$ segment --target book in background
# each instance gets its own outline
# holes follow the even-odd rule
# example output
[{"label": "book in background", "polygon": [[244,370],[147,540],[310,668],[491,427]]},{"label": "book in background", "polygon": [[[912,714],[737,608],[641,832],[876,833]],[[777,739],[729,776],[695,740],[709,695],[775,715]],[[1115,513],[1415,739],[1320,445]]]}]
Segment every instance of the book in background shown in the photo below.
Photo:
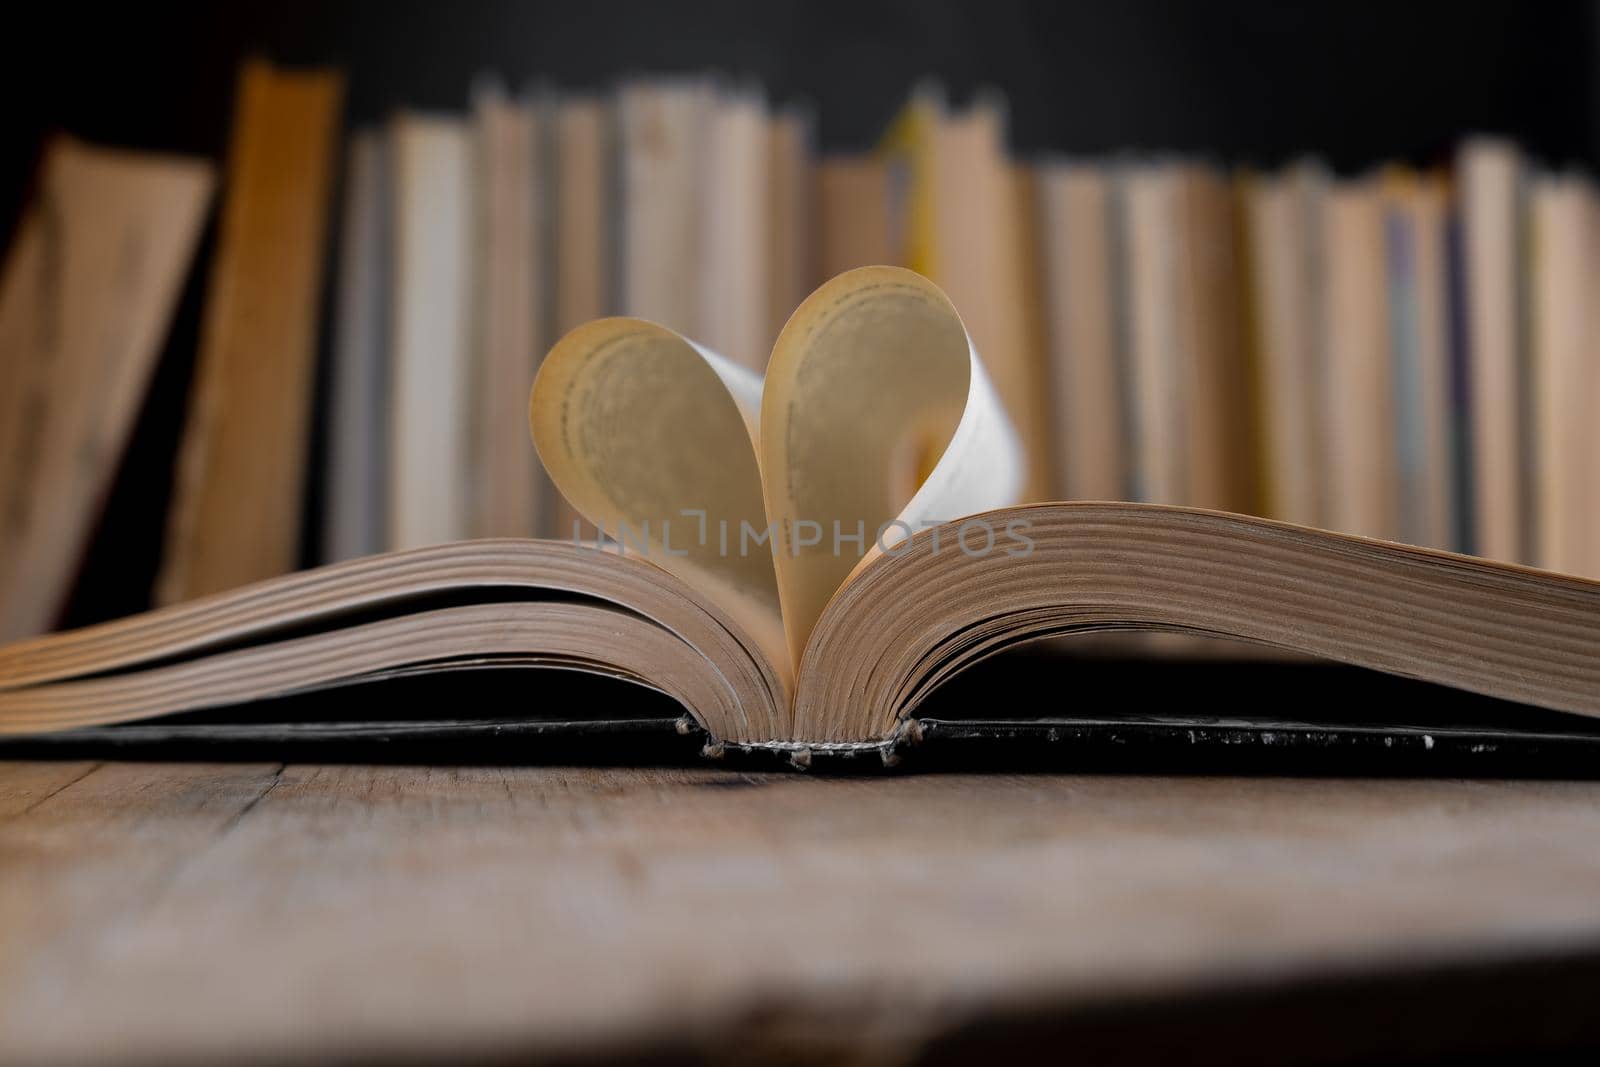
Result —
[{"label": "book in background", "polygon": [[[1575,471],[1550,458],[1555,389],[1535,361],[1534,290],[1556,275],[1537,269],[1539,242],[1496,238],[1529,230],[1509,148],[1481,141],[1462,150],[1460,179],[1390,167],[1369,177],[1336,178],[1311,161],[1276,172],[1232,175],[1212,164],[1164,156],[1018,165],[1005,144],[1003,107],[991,97],[951,110],[934,89],[918,90],[876,154],[817,157],[805,116],[770,110],[757,89],[684,76],[630,79],[609,95],[549,95],[547,129],[533,139],[547,157],[498,209],[479,196],[464,254],[481,276],[524,212],[550,220],[528,265],[531,281],[480,292],[461,347],[468,367],[465,468],[455,477],[473,499],[513,500],[520,490],[485,490],[499,450],[487,448],[477,411],[515,388],[483,370],[495,318],[545,337],[532,356],[501,354],[503,368],[536,366],[543,347],[586,319],[622,312],[656,320],[757,370],[794,294],[835,272],[872,263],[911,264],[941,281],[958,301],[1028,446],[1035,498],[1129,498],[1252,513],[1436,547],[1468,548],[1490,524],[1533,538],[1553,508],[1587,516],[1594,508]],[[593,533],[558,499],[531,526],[544,534]],[[1510,399],[1474,400],[1496,376],[1515,384]],[[1497,324],[1526,322],[1507,338]],[[466,167],[491,158],[480,148]]]},{"label": "book in background", "polygon": [[[382,262],[382,253],[349,253],[340,286],[378,286],[381,294],[341,301],[339,338],[366,336],[355,320],[372,320],[371,306],[388,308],[377,352],[358,357],[336,343],[332,418],[374,422],[344,398],[386,397],[376,419],[389,427],[385,456],[376,460],[336,446],[341,439],[370,440],[372,432],[330,426],[334,447],[328,484],[369,486],[365,504],[329,507],[330,520],[344,511],[388,509],[382,548],[411,547],[469,536],[594,536],[594,530],[554,491],[528,444],[526,399],[545,350],[565,332],[596,317],[623,312],[661,322],[759,372],[786,313],[814,284],[812,124],[802,112],[772,113],[760,93],[695,78],[632,81],[609,95],[584,96],[545,91],[514,96],[485,79],[474,95],[471,115],[399,113],[382,132],[357,132],[354,141],[382,140],[388,169],[387,222],[350,233],[376,248],[393,247],[394,267],[362,274],[361,263]],[[361,210],[353,189],[348,210]]]},{"label": "book in background", "polygon": [[1529,482],[1530,453],[1526,337],[1524,324],[1526,231],[1523,197],[1524,165],[1516,148],[1501,141],[1477,140],[1464,145],[1457,160],[1463,238],[1467,395],[1470,420],[1470,452],[1475,510],[1472,519],[1474,551],[1486,557],[1515,562],[1530,562],[1535,507]]},{"label": "book in background", "polygon": [[1126,406],[1120,369],[1123,362],[1115,287],[1111,180],[1101,166],[1082,162],[1048,161],[1036,168],[1041,279],[1048,313],[1049,360],[1056,482],[1053,495],[1061,499],[1114,500],[1129,497]]},{"label": "book in background", "polygon": [[[718,102],[714,84],[708,79],[692,78],[628,83],[617,90],[618,174],[619,311],[651,321],[691,338],[705,338],[707,259],[707,156],[711,123]],[[729,358],[740,360],[736,352],[723,352]]]},{"label": "book in background", "polygon": [[392,153],[382,130],[359,130],[350,140],[346,158],[331,361],[327,465],[325,471],[322,560],[331,563],[387,550],[390,410],[390,347],[392,267]]},{"label": "book in background", "polygon": [[337,71],[282,71],[263,61],[251,61],[240,76],[218,244],[207,291],[199,354],[156,596],[162,604],[185,600],[289,572],[298,564],[307,461],[319,307],[343,84]]},{"label": "book in background", "polygon": [[550,105],[547,99],[529,93],[513,98],[493,81],[480,85],[474,97],[473,129],[477,180],[472,231],[476,264],[474,321],[469,354],[466,469],[463,477],[470,490],[468,532],[473,537],[535,537],[548,531],[553,490],[533,450],[527,447],[527,403],[540,359],[555,339],[550,328],[548,214]]},{"label": "book in background", "polygon": [[1393,167],[1384,173],[1380,192],[1383,202],[1390,333],[1395,402],[1396,468],[1399,498],[1399,539],[1412,544],[1456,550],[1457,481],[1451,352],[1453,327],[1448,306],[1448,189],[1442,177]]},{"label": "book in background", "polygon": [[918,88],[885,140],[885,150],[899,171],[891,208],[902,217],[893,226],[903,242],[895,260],[935,280],[954,300],[1024,445],[1028,470],[1024,500],[1047,500],[1052,490],[1054,461],[1049,432],[1050,411],[1043,322],[1034,281],[1035,255],[1030,187],[1008,153],[1004,101],[994,96],[983,97],[964,110],[949,109],[938,87]]},{"label": "book in background", "polygon": [[1529,192],[1531,253],[1530,336],[1528,380],[1534,431],[1530,466],[1537,509],[1532,558],[1537,567],[1600,577],[1600,430],[1595,423],[1600,395],[1600,335],[1594,302],[1600,275],[1600,257],[1595,244],[1600,227],[1593,184],[1577,174],[1536,177]]},{"label": "book in background", "polygon": [[[616,313],[619,305],[617,192],[618,188],[616,115],[610,100],[600,95],[559,94],[555,100],[550,163],[551,274],[552,338],[558,339],[588,321]],[[599,533],[551,486],[551,523],[545,534],[562,540],[593,540]]]},{"label": "book in background", "polygon": [[462,116],[406,113],[394,116],[389,131],[395,159],[393,337],[390,448],[389,547],[410,548],[462,539],[469,533],[467,466],[473,300],[475,161],[470,129]]},{"label": "book in background", "polygon": [[817,273],[826,278],[856,267],[897,262],[890,204],[891,196],[889,165],[881,158],[839,155],[820,158],[815,168],[815,200],[817,211]]},{"label": "book in background", "polygon": [[1327,433],[1322,416],[1323,374],[1320,279],[1322,254],[1320,212],[1329,177],[1317,164],[1301,163],[1283,173],[1250,175],[1242,184],[1246,232],[1255,390],[1261,436],[1261,498],[1265,515],[1302,525],[1325,526],[1331,514],[1323,473],[1328,461]]},{"label": "book in background", "polygon": [[0,642],[37,634],[55,625],[91,537],[157,362],[199,239],[214,188],[214,169],[204,160],[102,148],[58,136],[46,149],[36,196],[23,217],[0,279]]},{"label": "book in background", "polygon": [[1401,535],[1399,518],[1401,458],[1396,443],[1395,389],[1390,340],[1383,209],[1376,178],[1334,181],[1323,202],[1321,244],[1325,252],[1323,314],[1325,373],[1324,390],[1331,461],[1328,466],[1330,528],[1387,540],[1398,540]]}]

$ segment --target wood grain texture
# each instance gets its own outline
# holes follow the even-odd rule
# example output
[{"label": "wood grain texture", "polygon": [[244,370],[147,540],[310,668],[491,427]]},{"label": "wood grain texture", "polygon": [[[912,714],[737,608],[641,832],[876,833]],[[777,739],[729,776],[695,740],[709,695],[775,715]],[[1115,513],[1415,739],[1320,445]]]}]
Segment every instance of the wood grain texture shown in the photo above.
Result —
[{"label": "wood grain texture", "polygon": [[30,810],[94,770],[99,764],[85,761],[61,762],[20,763],[9,766],[6,774],[0,781],[0,819],[7,819]]},{"label": "wood grain texture", "polygon": [[689,770],[223,765],[9,764],[0,776],[0,1060],[204,1061],[243,1049],[268,1058],[625,1053],[664,1048],[724,1062],[782,1055],[791,1063],[848,1051],[858,1062],[912,1062],[976,1021],[1031,1004],[1064,1011],[1397,968],[1537,958],[1600,944],[1600,784],[959,775],[847,780]]}]

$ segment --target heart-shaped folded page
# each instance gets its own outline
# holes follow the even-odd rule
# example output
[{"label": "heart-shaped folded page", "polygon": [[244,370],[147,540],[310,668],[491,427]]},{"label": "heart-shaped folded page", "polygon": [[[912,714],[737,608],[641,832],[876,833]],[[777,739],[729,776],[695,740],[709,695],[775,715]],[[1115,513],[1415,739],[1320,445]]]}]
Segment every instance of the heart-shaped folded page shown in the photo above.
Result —
[{"label": "heart-shaped folded page", "polygon": [[765,381],[662,326],[628,317],[599,320],[569,333],[549,352],[534,386],[529,411],[534,440],[555,486],[621,551],[641,553],[703,590],[746,629],[787,681],[826,602],[866,556],[889,551],[922,527],[1016,502],[1024,474],[1018,443],[954,307],[937,287],[913,271],[869,266],[842,274],[815,291],[792,316],[776,342]]}]

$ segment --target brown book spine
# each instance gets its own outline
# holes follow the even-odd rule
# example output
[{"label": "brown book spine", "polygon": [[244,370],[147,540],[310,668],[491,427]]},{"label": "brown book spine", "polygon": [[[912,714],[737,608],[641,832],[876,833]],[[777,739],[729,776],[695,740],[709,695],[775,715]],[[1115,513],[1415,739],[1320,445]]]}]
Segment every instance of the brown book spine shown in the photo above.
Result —
[{"label": "brown book spine", "polygon": [[1033,267],[1026,230],[1031,224],[1031,211],[1025,210],[1017,173],[1005,150],[1005,114],[999,101],[987,98],[963,113],[939,114],[934,140],[932,277],[956,305],[1021,441],[1028,467],[1022,498],[1033,502],[1050,498],[1054,465],[1050,439],[1048,373],[1038,312],[1029,302],[1030,285],[1025,276]]},{"label": "brown book spine", "polygon": [[1042,167],[1037,177],[1037,189],[1042,277],[1048,314],[1057,483],[1059,499],[1118,500],[1128,494],[1124,440],[1121,354],[1117,344],[1116,307],[1111,274],[1113,268],[1110,179],[1103,168],[1084,164],[1055,164]]},{"label": "brown book spine", "polygon": [[[812,122],[807,114],[787,110],[774,116],[770,123],[770,198],[767,339],[769,348],[790,316],[810,292],[830,275],[818,277],[816,261],[817,206],[813,173],[815,166]],[[764,352],[763,365],[769,352]]]},{"label": "brown book spine", "polygon": [[[618,296],[615,255],[618,237],[619,181],[615,111],[607,101],[596,97],[576,96],[560,100],[554,109],[552,217],[553,255],[553,342],[583,323],[617,312]],[[598,536],[594,527],[551,485],[550,524],[541,534],[563,540],[583,540]]]},{"label": "brown book spine", "polygon": [[23,217],[0,279],[0,641],[29,636],[51,626],[64,606],[150,381],[194,254],[214,186],[214,168],[206,161],[97,148],[62,137],[48,145],[36,198]]},{"label": "brown book spine", "polygon": [[1255,510],[1253,467],[1241,307],[1233,188],[1221,173],[1203,165],[1183,167],[1180,197],[1180,259],[1176,281],[1184,341],[1181,391],[1189,407],[1186,424],[1189,473],[1186,504],[1248,514]]},{"label": "brown book spine", "polygon": [[297,564],[326,228],[343,91],[342,75],[333,71],[284,72],[263,61],[250,61],[241,72],[218,248],[209,284],[196,373],[157,596],[162,603],[188,599],[291,571]]},{"label": "brown book spine", "polygon": [[1326,263],[1326,379],[1330,452],[1328,459],[1332,529],[1386,540],[1399,538],[1399,488],[1388,296],[1385,273],[1382,205],[1376,182],[1370,179],[1336,184],[1324,204],[1322,221]]},{"label": "brown book spine", "polygon": [[547,481],[529,439],[525,413],[536,367],[548,343],[545,305],[540,296],[546,289],[539,236],[542,229],[541,137],[538,109],[531,100],[512,100],[496,89],[486,88],[476,102],[475,129],[480,189],[473,202],[477,213],[477,320],[470,455],[472,493],[470,530],[477,537],[528,537],[540,534],[546,511]]},{"label": "brown book spine", "polygon": [[[821,159],[816,167],[815,179],[818,220],[817,237],[817,284],[855,267],[875,265],[900,265],[892,247],[890,213],[888,166],[880,159],[841,156]],[[784,316],[794,311],[793,305]]]}]

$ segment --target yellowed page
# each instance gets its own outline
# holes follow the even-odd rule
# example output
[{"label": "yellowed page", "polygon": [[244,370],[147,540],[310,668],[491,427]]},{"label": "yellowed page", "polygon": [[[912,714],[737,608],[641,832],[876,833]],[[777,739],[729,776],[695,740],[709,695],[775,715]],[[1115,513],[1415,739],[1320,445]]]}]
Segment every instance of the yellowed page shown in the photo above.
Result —
[{"label": "yellowed page", "polygon": [[786,649],[754,443],[757,436],[762,379],[661,326],[637,318],[606,318],[578,327],[559,341],[543,362],[530,399],[530,424],[537,449],[559,491],[611,541],[600,550],[642,555],[700,589],[751,634],[788,689],[792,673]]},{"label": "yellowed page", "polygon": [[[781,333],[768,368],[759,439],[766,498],[789,652],[797,665],[821,610],[865,555],[894,548],[917,529],[1018,501],[1026,472],[1020,446],[957,312],[939,288],[914,272],[892,267],[865,267],[836,276],[805,301]],[[988,542],[978,530],[974,545]]]}]

